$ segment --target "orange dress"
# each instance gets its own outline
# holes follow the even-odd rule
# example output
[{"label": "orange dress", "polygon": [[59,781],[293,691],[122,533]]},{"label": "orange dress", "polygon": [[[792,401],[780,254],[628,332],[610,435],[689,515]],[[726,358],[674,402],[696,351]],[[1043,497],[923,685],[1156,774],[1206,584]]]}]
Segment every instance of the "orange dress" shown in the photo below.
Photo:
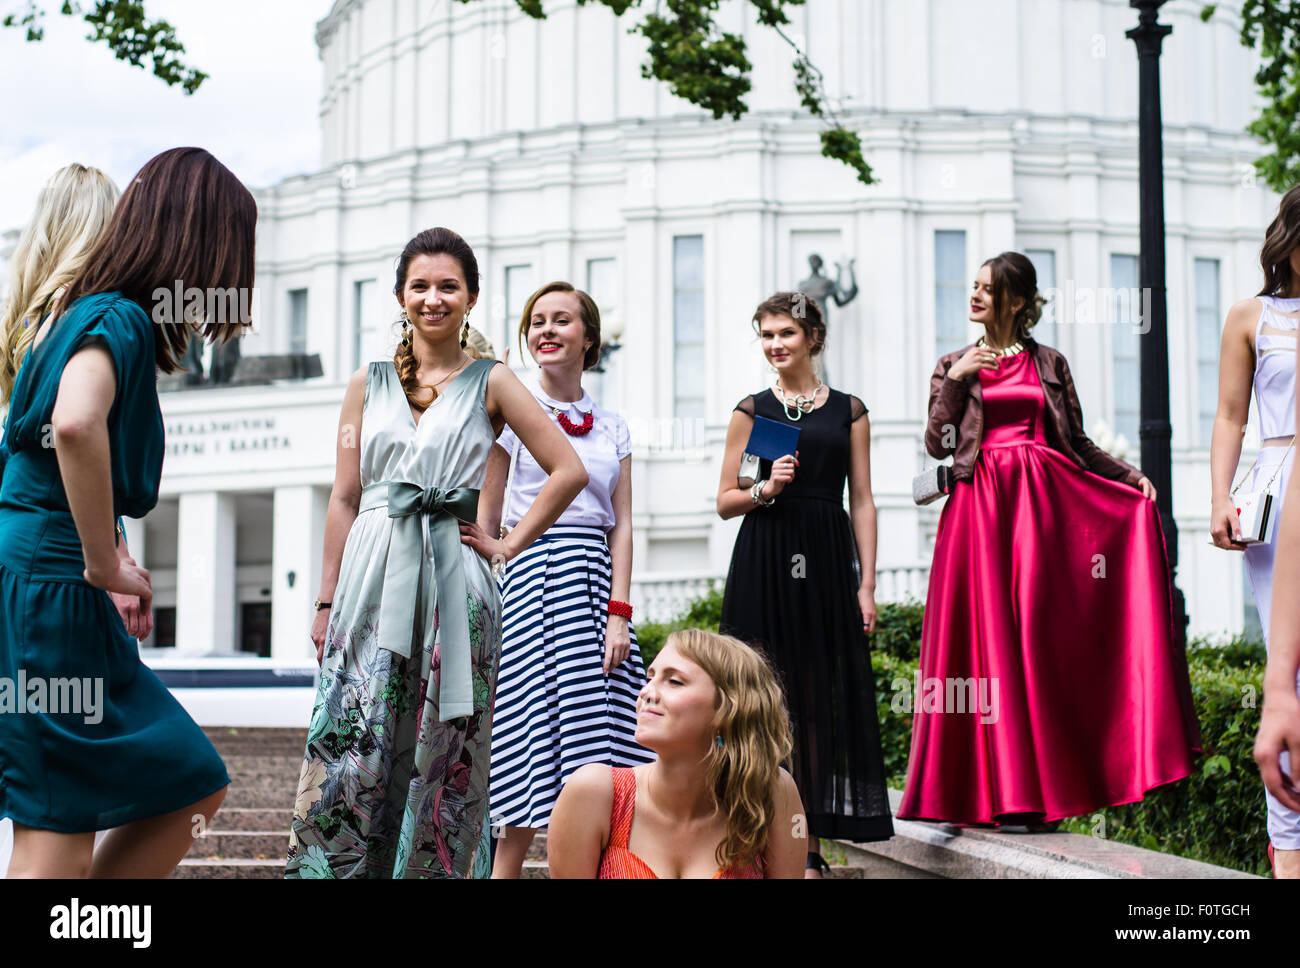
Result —
[{"label": "orange dress", "polygon": [[[598,879],[659,879],[649,865],[628,848],[635,807],[636,791],[636,780],[633,767],[611,767],[614,784],[614,797],[611,812],[610,838],[601,860]],[[714,874],[714,879],[763,879],[763,874],[753,865],[742,868],[731,868],[725,871],[720,870]]]}]

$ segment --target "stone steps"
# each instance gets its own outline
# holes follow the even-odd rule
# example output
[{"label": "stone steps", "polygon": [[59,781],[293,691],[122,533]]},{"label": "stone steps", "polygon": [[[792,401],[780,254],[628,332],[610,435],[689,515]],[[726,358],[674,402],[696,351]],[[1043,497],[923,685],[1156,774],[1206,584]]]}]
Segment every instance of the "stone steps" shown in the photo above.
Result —
[{"label": "stone steps", "polygon": [[223,806],[214,819],[214,832],[222,831],[263,832],[267,831],[287,834],[290,828],[293,811],[291,807],[227,807]]},{"label": "stone steps", "polygon": [[177,879],[280,879],[284,877],[285,863],[283,859],[275,860],[232,859],[219,861],[185,858],[171,877]]},{"label": "stone steps", "polygon": [[263,860],[283,860],[287,851],[289,831],[287,827],[281,831],[237,831],[215,830],[196,840],[188,856],[197,859],[223,860],[228,859]]},{"label": "stone steps", "polygon": [[232,756],[249,755],[294,756],[301,762],[306,746],[306,728],[257,727],[249,728],[219,727],[205,727],[204,731],[224,759]]}]

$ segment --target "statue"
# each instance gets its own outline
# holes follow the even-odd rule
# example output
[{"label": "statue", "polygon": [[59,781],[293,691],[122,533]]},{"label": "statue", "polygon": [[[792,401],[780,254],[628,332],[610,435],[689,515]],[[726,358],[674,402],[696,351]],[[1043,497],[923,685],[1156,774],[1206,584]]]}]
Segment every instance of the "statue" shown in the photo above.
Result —
[{"label": "statue", "polygon": [[230,384],[241,357],[240,338],[236,337],[223,344],[213,344],[212,349],[212,358],[209,370],[212,385],[226,385]]},{"label": "statue", "polygon": [[203,348],[203,341],[201,337],[196,337],[192,335],[183,359],[184,381],[184,386],[198,386],[204,382],[204,369],[202,360]]},{"label": "statue", "polygon": [[853,269],[856,259],[848,259],[847,266],[849,278],[849,289],[843,289],[842,281],[846,263],[836,263],[837,275],[834,282],[823,273],[823,259],[816,253],[809,255],[809,264],[813,275],[797,284],[797,289],[816,300],[828,318],[829,301],[833,300],[838,307],[843,307],[853,300],[859,292]]}]

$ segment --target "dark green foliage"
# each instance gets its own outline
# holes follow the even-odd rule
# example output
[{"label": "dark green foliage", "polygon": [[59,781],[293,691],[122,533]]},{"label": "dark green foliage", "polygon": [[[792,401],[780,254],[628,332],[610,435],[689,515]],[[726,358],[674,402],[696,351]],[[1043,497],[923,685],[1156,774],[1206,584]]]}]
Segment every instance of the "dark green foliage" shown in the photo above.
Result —
[{"label": "dark green foliage", "polygon": [[[1283,193],[1300,181],[1300,26],[1300,0],[1244,0],[1241,12],[1241,41],[1244,46],[1257,48],[1262,61],[1255,78],[1262,105],[1259,116],[1246,129],[1274,150],[1255,161],[1255,169],[1273,190]],[[1200,17],[1207,22],[1214,14],[1217,4],[1203,6]]]},{"label": "dark green foliage", "polygon": [[683,628],[697,628],[716,633],[719,629],[722,599],[722,590],[720,582],[709,593],[693,602],[679,615],[668,623],[654,623],[636,624],[637,641],[646,667],[650,665],[671,633]]},{"label": "dark green foliage", "polygon": [[[64,0],[59,9],[61,15],[81,18],[92,28],[86,40],[105,43],[116,58],[136,67],[143,67],[145,60],[149,61],[154,74],[169,86],[180,86],[186,94],[193,94],[209,76],[205,73],[186,66],[181,59],[185,52],[184,47],[177,39],[174,28],[165,20],[149,20],[142,0],[95,0],[89,8],[74,0]],[[34,0],[26,0],[22,13],[9,13],[0,17],[0,26],[25,28],[28,42],[37,42],[43,39],[45,10]]]},{"label": "dark green foliage", "polygon": [[[720,0],[658,0],[639,22],[628,29],[647,40],[648,60],[642,67],[642,76],[665,83],[673,94],[711,113],[715,119],[742,117],[748,109],[744,99],[751,89],[752,65],[747,56],[747,46],[743,36],[720,29],[715,18]],[[790,23],[788,10],[804,5],[807,0],[747,0],[759,24],[775,31],[793,49],[797,91],[806,110],[826,124],[821,133],[822,156],[850,166],[863,185],[875,184],[875,178],[863,155],[860,136],[843,125],[830,106],[820,72],[781,27]],[[633,7],[643,8],[642,0],[579,0],[580,4],[600,3],[620,17]],[[544,0],[515,0],[520,9],[531,18],[545,19]],[[461,3],[473,3],[479,0],[457,0]]]}]

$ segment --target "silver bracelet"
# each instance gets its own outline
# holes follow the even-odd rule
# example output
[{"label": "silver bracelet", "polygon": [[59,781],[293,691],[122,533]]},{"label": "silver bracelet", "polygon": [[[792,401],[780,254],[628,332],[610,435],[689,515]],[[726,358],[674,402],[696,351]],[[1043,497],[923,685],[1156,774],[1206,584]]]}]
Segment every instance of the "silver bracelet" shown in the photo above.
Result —
[{"label": "silver bracelet", "polygon": [[770,506],[775,502],[775,497],[764,499],[761,494],[763,485],[768,482],[766,479],[758,479],[750,489],[751,500],[756,504],[764,506]]}]

